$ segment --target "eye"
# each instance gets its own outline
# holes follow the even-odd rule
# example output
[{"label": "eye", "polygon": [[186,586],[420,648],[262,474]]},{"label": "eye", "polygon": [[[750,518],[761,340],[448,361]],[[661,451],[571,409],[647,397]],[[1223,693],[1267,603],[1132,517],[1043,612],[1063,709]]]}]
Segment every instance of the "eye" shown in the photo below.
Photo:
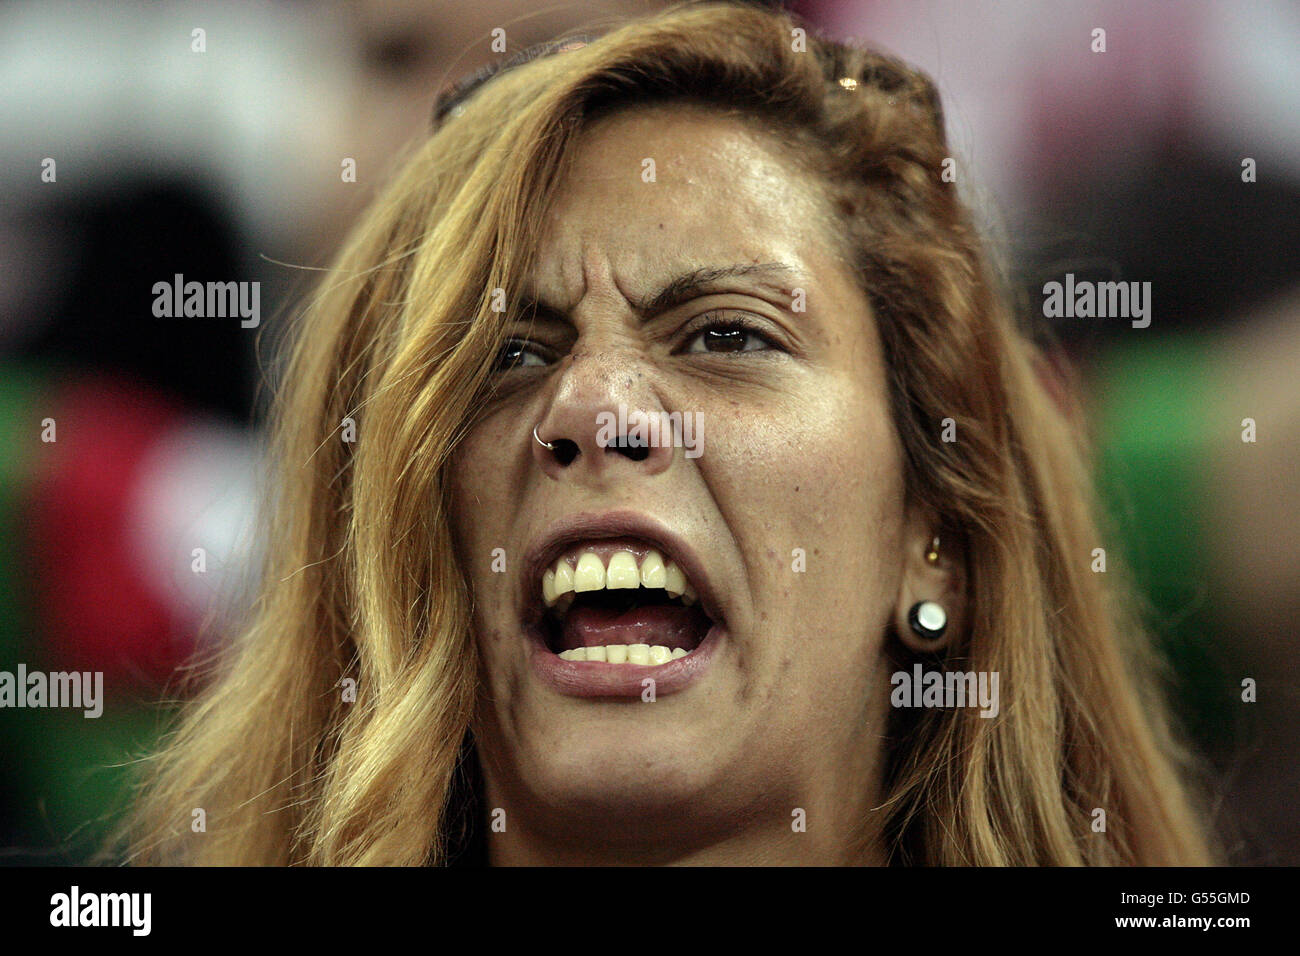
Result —
[{"label": "eye", "polygon": [[706,316],[702,322],[694,327],[688,335],[686,347],[682,351],[686,353],[732,353],[771,350],[777,348],[772,339],[750,321],[734,315],[724,316],[715,313]]},{"label": "eye", "polygon": [[523,340],[515,339],[510,339],[500,349],[493,364],[493,371],[502,372],[517,368],[543,366],[547,364],[547,360],[536,350],[536,346]]}]

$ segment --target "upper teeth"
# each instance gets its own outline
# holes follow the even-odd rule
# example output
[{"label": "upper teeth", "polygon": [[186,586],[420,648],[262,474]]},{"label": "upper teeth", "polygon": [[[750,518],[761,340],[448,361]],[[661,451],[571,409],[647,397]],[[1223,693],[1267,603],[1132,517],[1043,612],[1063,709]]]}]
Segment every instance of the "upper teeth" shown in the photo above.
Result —
[{"label": "upper teeth", "polygon": [[576,565],[570,563],[568,555],[562,557],[544,572],[542,579],[543,598],[548,607],[561,602],[563,610],[572,599],[572,594],[605,589],[630,589],[641,587],[665,589],[670,597],[680,596],[686,605],[696,602],[697,595],[680,568],[672,560],[666,563],[658,551],[651,549],[639,560],[631,550],[617,550],[610,555],[607,566],[598,554],[588,549],[577,556]]}]

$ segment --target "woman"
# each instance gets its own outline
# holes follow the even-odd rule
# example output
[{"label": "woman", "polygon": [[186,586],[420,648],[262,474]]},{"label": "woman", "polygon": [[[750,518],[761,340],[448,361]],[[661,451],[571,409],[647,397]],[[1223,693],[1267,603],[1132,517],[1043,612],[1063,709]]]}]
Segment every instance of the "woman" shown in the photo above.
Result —
[{"label": "woman", "polygon": [[894,60],[806,36],[786,15],[712,3],[679,8],[511,67],[444,104],[442,122],[359,226],[307,313],[291,354],[276,414],[280,475],[264,590],[251,624],[161,755],[134,819],[129,857],[138,862],[312,864],[545,863],[1189,864],[1209,860],[1202,825],[1175,770],[1179,753],[1147,677],[1152,665],[1111,571],[1092,571],[1099,534],[1077,430],[1041,378],[1036,352],[1001,302],[968,215],[942,173],[948,155],[938,97],[928,79]]}]

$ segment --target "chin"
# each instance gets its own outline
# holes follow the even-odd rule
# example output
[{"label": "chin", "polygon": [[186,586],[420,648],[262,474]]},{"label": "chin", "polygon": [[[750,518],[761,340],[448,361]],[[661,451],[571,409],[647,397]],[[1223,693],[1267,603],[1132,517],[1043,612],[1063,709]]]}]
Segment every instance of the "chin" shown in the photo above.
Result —
[{"label": "chin", "polygon": [[720,785],[712,758],[684,752],[635,731],[613,731],[597,741],[590,736],[600,731],[590,726],[586,732],[576,733],[529,761],[530,769],[524,787],[531,801],[569,811],[602,811],[625,815],[629,813],[652,815],[699,811],[702,798]]}]

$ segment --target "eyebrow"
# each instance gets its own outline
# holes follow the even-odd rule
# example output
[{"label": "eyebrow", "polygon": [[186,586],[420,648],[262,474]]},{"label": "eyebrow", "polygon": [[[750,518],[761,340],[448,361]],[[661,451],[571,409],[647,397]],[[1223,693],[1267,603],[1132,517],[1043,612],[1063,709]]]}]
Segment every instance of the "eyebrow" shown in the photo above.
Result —
[{"label": "eyebrow", "polygon": [[[783,262],[754,263],[716,267],[701,267],[676,276],[658,290],[644,297],[629,300],[636,311],[646,318],[660,314],[694,298],[718,289],[725,280],[756,276],[772,289],[786,295],[790,292],[772,280],[778,277],[789,277],[797,274],[797,270]],[[567,321],[563,312],[529,297],[522,304],[523,313]]]},{"label": "eyebrow", "polygon": [[790,276],[796,271],[783,263],[772,262],[756,264],[739,264],[722,267],[705,267],[677,276],[656,293],[632,303],[636,310],[646,316],[657,315],[710,290],[726,279],[754,276],[770,279],[775,276]]}]

